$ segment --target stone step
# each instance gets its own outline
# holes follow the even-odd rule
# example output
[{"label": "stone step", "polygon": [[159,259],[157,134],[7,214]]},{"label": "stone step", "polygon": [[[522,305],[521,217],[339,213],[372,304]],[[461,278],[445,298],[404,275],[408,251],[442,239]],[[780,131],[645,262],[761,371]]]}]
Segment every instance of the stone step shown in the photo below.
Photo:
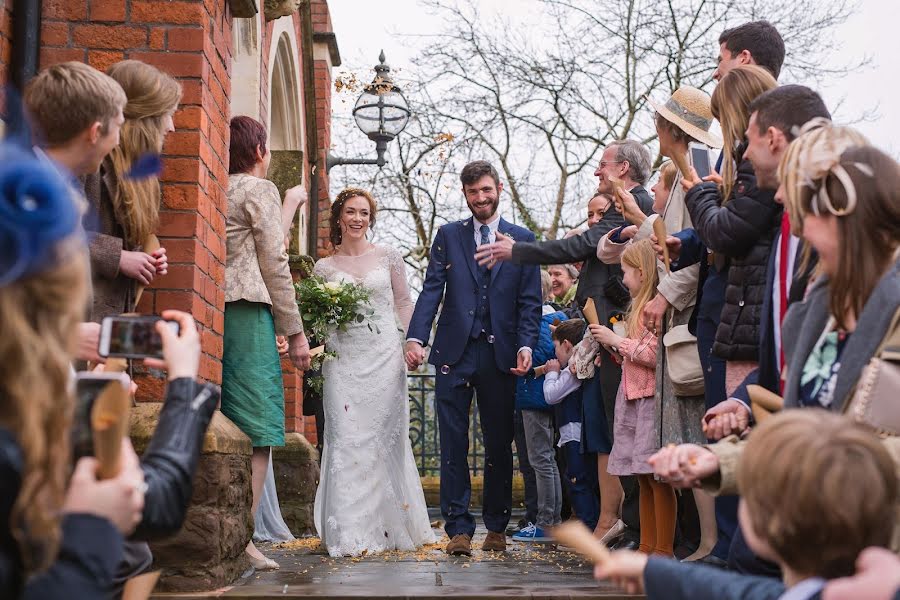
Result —
[{"label": "stone step", "polygon": [[452,598],[463,600],[482,598],[583,599],[587,598],[610,599],[642,597],[627,595],[610,584],[595,581],[592,576],[592,568],[579,557],[549,545],[529,545],[510,542],[506,553],[486,553],[479,550],[485,532],[481,530],[474,536],[472,557],[450,557],[443,552],[444,536],[441,542],[414,552],[391,552],[381,555],[356,558],[331,558],[318,549],[318,540],[310,539],[272,546],[262,546],[261,551],[281,564],[281,570],[252,573],[234,585],[211,592],[153,595],[154,599],[204,600],[209,598],[252,599],[316,598],[320,600],[354,598],[396,599],[407,598],[425,599]]}]

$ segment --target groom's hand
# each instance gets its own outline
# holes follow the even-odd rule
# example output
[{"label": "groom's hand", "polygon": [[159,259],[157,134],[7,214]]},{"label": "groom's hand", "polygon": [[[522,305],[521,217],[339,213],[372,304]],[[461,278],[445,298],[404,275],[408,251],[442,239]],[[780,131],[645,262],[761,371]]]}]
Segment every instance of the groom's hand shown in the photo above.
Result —
[{"label": "groom's hand", "polygon": [[496,233],[496,240],[494,243],[478,246],[475,256],[475,258],[479,265],[486,266],[491,269],[497,261],[506,261],[511,259],[512,255],[512,247],[516,241],[498,231]]},{"label": "groom's hand", "polygon": [[532,365],[532,354],[526,350],[520,350],[517,356],[517,366],[509,370],[516,376],[523,376],[528,373]]},{"label": "groom's hand", "polygon": [[425,359],[425,350],[421,344],[413,340],[406,341],[406,347],[405,360],[409,371],[413,371],[419,368]]}]

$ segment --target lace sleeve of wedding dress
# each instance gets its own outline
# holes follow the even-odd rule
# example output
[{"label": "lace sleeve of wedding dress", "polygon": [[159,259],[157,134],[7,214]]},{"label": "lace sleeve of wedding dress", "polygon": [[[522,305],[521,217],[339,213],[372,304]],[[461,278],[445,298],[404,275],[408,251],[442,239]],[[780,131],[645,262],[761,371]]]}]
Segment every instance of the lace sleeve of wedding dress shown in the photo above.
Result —
[{"label": "lace sleeve of wedding dress", "polygon": [[401,254],[397,249],[388,247],[387,250],[387,255],[390,272],[396,314],[403,329],[404,337],[407,332],[414,308],[410,292],[406,271],[406,266]]}]

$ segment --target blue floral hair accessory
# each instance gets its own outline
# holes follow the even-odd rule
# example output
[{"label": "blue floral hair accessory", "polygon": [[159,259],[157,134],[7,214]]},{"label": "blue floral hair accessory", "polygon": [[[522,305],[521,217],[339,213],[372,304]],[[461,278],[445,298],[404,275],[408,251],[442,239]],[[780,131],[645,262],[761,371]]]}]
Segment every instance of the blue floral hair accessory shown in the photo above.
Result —
[{"label": "blue floral hair accessory", "polygon": [[17,280],[52,267],[57,261],[58,243],[70,237],[78,230],[79,213],[71,190],[54,167],[8,143],[2,143],[0,147],[0,286],[6,285]]}]

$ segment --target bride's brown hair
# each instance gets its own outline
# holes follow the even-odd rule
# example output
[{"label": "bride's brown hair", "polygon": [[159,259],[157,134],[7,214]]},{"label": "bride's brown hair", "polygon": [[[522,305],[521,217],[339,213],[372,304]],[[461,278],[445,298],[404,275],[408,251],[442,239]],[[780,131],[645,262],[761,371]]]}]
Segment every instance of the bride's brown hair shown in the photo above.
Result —
[{"label": "bride's brown hair", "polygon": [[59,256],[71,256],[52,269],[0,287],[0,312],[3,316],[3,333],[0,342],[0,424],[14,434],[23,454],[22,484],[12,511],[9,526],[20,548],[26,572],[33,573],[48,567],[57,555],[61,535],[60,522],[70,464],[70,433],[73,403],[70,391],[70,363],[77,330],[87,298],[88,280],[87,260],[83,248],[74,244],[63,246]]},{"label": "bride's brown hair", "polygon": [[142,245],[148,236],[156,231],[159,219],[160,190],[158,178],[153,176],[130,180],[126,175],[132,167],[135,160],[146,154],[157,154],[161,152],[165,135],[163,120],[166,115],[175,111],[180,101],[182,93],[181,85],[172,77],[145,63],[134,60],[126,60],[112,65],[106,73],[119,83],[127,95],[128,101],[123,112],[125,119],[120,131],[120,142],[109,155],[117,184],[112,200],[117,221],[123,228],[127,245],[131,248]]},{"label": "bride's brown hair", "polygon": [[362,197],[366,198],[370,209],[369,228],[373,230],[376,220],[377,205],[371,193],[360,188],[349,187],[340,192],[331,206],[329,219],[330,227],[329,239],[333,247],[340,246],[342,239],[342,234],[340,226],[340,216],[344,205],[346,201],[354,197]]}]

